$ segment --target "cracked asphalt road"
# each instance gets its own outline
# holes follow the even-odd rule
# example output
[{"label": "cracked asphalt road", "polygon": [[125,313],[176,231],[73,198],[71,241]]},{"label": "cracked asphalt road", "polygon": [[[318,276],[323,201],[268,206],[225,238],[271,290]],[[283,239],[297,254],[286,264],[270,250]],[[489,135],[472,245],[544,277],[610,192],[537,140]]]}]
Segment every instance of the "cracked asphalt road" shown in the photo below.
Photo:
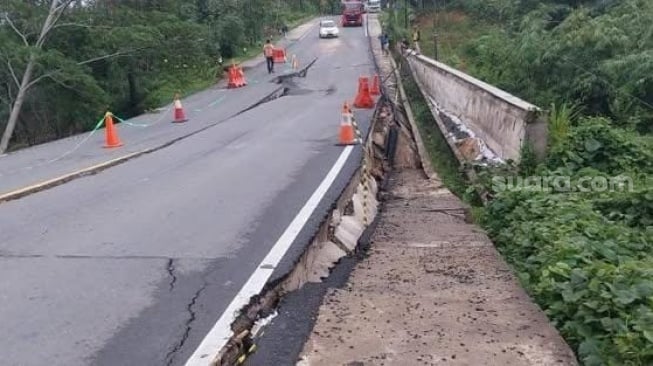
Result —
[{"label": "cracked asphalt road", "polygon": [[[92,175],[0,205],[0,317],[2,366],[63,365],[183,365],[333,165],[344,147],[335,146],[342,103],[355,97],[358,76],[372,72],[367,40],[361,28],[344,28],[340,39],[318,40],[316,28],[292,48],[304,63],[318,57],[305,78],[296,79],[290,88],[302,91],[268,102],[160,150]],[[289,251],[291,257],[298,254],[358,163],[361,149],[357,147],[336,182]],[[254,100],[238,102],[245,107],[279,85],[261,82],[233,92],[248,94]],[[219,120],[221,105],[192,107],[196,123]],[[362,129],[367,129],[370,112],[356,112]],[[293,258],[285,257],[275,273],[288,270]],[[207,94],[193,102],[199,106],[215,100]],[[264,64],[249,72],[262,78]],[[156,130],[157,139],[168,133]]]}]

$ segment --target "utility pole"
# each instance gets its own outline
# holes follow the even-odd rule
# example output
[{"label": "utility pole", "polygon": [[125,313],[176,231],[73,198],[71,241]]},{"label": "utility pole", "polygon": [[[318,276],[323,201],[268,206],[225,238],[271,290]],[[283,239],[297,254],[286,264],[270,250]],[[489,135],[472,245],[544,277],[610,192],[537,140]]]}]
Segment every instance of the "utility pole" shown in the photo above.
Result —
[{"label": "utility pole", "polygon": [[439,59],[438,52],[438,42],[437,25],[437,21],[436,19],[438,18],[439,14],[436,7],[435,11],[435,15],[433,18],[433,29],[434,49],[434,59],[437,61]]},{"label": "utility pole", "polygon": [[434,58],[437,62],[439,60],[438,49],[438,34],[434,32]]}]

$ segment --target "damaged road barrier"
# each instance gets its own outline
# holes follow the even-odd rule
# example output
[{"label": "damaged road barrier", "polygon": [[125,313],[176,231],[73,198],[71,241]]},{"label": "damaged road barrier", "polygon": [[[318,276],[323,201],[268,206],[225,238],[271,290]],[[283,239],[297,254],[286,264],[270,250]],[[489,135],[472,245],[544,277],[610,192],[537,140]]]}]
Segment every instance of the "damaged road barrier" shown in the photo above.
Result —
[{"label": "damaged road barrier", "polygon": [[370,109],[374,108],[374,101],[370,94],[369,85],[369,81],[367,77],[359,77],[359,81],[358,92],[354,102],[354,107],[364,109]]},{"label": "damaged road barrier", "polygon": [[340,126],[339,131],[339,141],[338,145],[342,146],[347,145],[353,145],[357,144],[358,140],[355,136],[354,128],[352,123],[353,115],[349,106],[346,101],[343,106]]},{"label": "damaged road barrier", "polygon": [[105,143],[104,148],[112,148],[119,147],[123,145],[118,136],[113,120],[113,116],[111,112],[107,111],[104,118],[105,126]]},{"label": "damaged road barrier", "polygon": [[181,123],[189,121],[186,117],[183,107],[180,100],[180,94],[176,93],[174,97],[174,118],[173,123]]},{"label": "damaged road barrier", "polygon": [[380,87],[380,78],[378,74],[375,74],[373,78],[372,85],[370,89],[370,94],[373,96],[378,96],[381,94]]}]

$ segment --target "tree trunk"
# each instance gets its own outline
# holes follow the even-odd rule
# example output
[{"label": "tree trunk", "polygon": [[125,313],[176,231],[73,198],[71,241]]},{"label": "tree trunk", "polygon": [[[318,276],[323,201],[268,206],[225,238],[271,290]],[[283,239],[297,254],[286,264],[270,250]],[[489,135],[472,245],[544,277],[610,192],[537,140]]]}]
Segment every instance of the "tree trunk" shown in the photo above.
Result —
[{"label": "tree trunk", "polygon": [[7,149],[15,128],[17,122],[20,115],[23,103],[28,89],[28,85],[31,80],[35,61],[35,57],[32,53],[29,60],[25,71],[23,75],[20,87],[14,103],[11,108],[11,112],[4,132],[0,141],[0,155],[5,153]]},{"label": "tree trunk", "polygon": [[[27,92],[30,86],[36,60],[36,55],[32,50],[25,71],[22,77],[21,84],[14,102],[11,108],[10,116],[8,120],[7,125],[0,141],[0,155],[5,153],[7,149],[17,122],[19,118],[24,100]],[[35,44],[36,48],[40,49],[45,41],[47,35],[51,29],[54,22],[56,22],[56,16],[58,11],[63,11],[64,8],[58,9],[57,7],[60,5],[59,0],[52,0],[48,14],[44,22],[38,39]]]},{"label": "tree trunk", "polygon": [[137,115],[141,112],[139,108],[140,100],[137,89],[137,85],[134,73],[134,66],[130,64],[129,70],[127,73],[129,95],[128,112],[129,116]]}]

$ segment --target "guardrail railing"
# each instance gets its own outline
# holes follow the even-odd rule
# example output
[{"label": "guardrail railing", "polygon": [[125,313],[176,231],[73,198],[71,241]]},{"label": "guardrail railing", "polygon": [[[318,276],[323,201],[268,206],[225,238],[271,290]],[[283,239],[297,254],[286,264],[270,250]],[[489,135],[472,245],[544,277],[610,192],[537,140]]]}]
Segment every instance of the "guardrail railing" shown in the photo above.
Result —
[{"label": "guardrail railing", "polygon": [[498,161],[512,160],[519,161],[523,144],[530,144],[537,156],[543,156],[546,150],[548,134],[546,121],[543,110],[536,106],[484,82],[451,67],[407,49],[404,54],[414,78],[430,106],[433,114],[448,140],[455,145],[465,150],[462,154],[469,161],[491,160]]}]

